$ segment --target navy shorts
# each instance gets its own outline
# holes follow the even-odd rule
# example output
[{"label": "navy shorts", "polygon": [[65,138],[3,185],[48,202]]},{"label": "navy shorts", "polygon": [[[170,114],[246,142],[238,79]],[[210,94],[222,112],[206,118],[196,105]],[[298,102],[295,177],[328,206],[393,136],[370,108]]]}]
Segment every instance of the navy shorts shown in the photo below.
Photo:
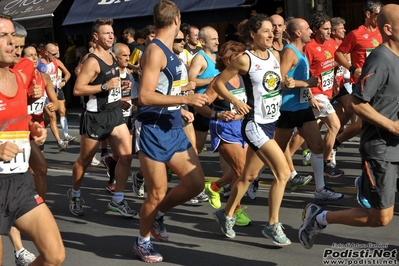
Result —
[{"label": "navy shorts", "polygon": [[187,150],[192,146],[182,128],[163,129],[153,125],[142,124],[142,122],[136,120],[134,125],[133,144],[133,152],[136,153],[139,151],[141,151],[150,158],[155,161],[162,162],[169,162],[173,156],[177,152],[182,152]]},{"label": "navy shorts", "polygon": [[19,174],[8,174],[0,175],[0,235],[7,235],[17,219],[30,211],[39,205],[43,203],[43,199],[35,192],[34,179],[30,172]]},{"label": "navy shorts", "polygon": [[260,124],[252,120],[243,119],[241,131],[244,140],[249,146],[252,150],[256,152],[259,149],[267,142],[272,139],[273,139],[276,123],[277,122],[274,122],[266,124]]}]

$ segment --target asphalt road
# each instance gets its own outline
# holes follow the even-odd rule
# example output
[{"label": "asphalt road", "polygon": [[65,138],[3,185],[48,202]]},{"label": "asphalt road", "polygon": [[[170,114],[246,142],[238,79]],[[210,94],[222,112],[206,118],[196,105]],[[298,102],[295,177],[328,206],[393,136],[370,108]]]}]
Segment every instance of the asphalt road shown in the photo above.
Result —
[{"label": "asphalt road", "polygon": [[[245,227],[235,227],[237,235],[235,239],[228,239],[221,234],[219,226],[212,217],[213,208],[207,203],[193,205],[185,204],[175,208],[165,216],[165,225],[169,233],[169,242],[163,243],[153,240],[164,259],[163,265],[254,265],[307,265],[325,265],[332,262],[323,258],[324,252],[332,252],[336,255],[345,250],[337,244],[357,246],[364,245],[360,250],[376,250],[376,247],[366,248],[369,243],[381,243],[386,244],[381,250],[392,252],[399,249],[398,229],[399,224],[397,208],[393,221],[385,228],[361,228],[338,225],[330,225],[316,239],[314,247],[309,250],[303,248],[298,239],[298,229],[301,224],[302,207],[313,200],[314,185],[313,181],[305,187],[293,193],[287,188],[280,213],[280,220],[284,225],[286,234],[293,241],[290,246],[282,247],[276,246],[261,234],[268,216],[268,197],[269,186],[272,179],[269,170],[265,169],[261,175],[260,189],[254,201],[245,196],[241,204],[248,207],[246,212],[252,220],[252,225]],[[107,210],[107,204],[112,196],[104,189],[107,181],[105,168],[101,166],[89,167],[82,186],[82,196],[85,201],[85,217],[76,217],[69,213],[66,191],[71,185],[71,169],[79,151],[79,144],[72,144],[65,152],[59,153],[54,140],[49,130],[48,142],[45,147],[45,155],[49,164],[47,202],[59,226],[66,250],[66,259],[64,265],[144,265],[132,251],[132,244],[138,233],[139,218],[127,219]],[[324,207],[329,210],[357,207],[353,183],[360,170],[360,162],[357,137],[351,142],[346,143],[338,152],[337,159],[339,166],[347,173],[343,177],[336,179],[326,179],[326,183],[337,191],[344,193],[346,198]],[[221,176],[218,163],[218,155],[207,151],[200,155],[206,178],[211,180]],[[3,266],[14,265],[13,250],[7,237],[3,237],[4,252],[3,257]],[[133,196],[130,181],[127,187],[125,196],[132,208],[139,210],[143,200]],[[71,134],[78,134],[77,125],[78,118],[77,111],[70,111],[69,120]],[[294,155],[294,161],[300,173],[311,174],[311,167],[301,166],[301,155]],[[24,246],[37,255],[37,251],[31,241],[24,239]],[[382,260],[378,256],[366,258],[376,260],[367,265],[375,265]],[[179,182],[175,175],[168,186],[172,187]],[[132,171],[138,169],[138,162],[135,158],[132,163]],[[353,254],[344,259],[343,263],[347,263],[354,259]],[[398,265],[393,260],[391,265]]]}]

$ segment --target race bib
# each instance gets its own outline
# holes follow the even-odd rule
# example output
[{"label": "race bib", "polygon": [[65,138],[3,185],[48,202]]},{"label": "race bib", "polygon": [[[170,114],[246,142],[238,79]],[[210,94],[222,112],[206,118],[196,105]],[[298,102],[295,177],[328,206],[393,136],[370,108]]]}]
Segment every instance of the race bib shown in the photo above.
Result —
[{"label": "race bib", "polygon": [[24,173],[28,171],[29,164],[29,160],[31,148],[29,138],[30,131],[11,131],[9,132],[0,132],[0,144],[7,142],[11,142],[17,145],[23,152],[18,153],[16,157],[9,161],[0,161],[0,174],[7,174]]},{"label": "race bib", "polygon": [[299,99],[300,103],[304,103],[308,102],[308,100],[309,88],[301,88],[300,91]]},{"label": "race bib", "polygon": [[122,95],[121,87],[121,83],[119,80],[119,84],[117,88],[113,89],[108,91],[108,99],[107,103],[112,103],[117,101],[121,99],[121,93]]},{"label": "race bib", "polygon": [[58,87],[57,86],[57,75],[55,74],[49,74],[50,78],[54,88]]},{"label": "race bib", "polygon": [[127,117],[132,116],[132,102],[131,100],[129,100],[125,102],[128,102],[130,105],[129,109],[125,110],[126,109],[122,109],[123,117]]},{"label": "race bib", "polygon": [[322,80],[322,87],[323,91],[327,91],[331,89],[332,89],[334,80],[334,69],[333,69],[326,71],[321,74]]},{"label": "race bib", "polygon": [[[231,94],[239,100],[245,103],[247,102],[247,97],[245,89],[241,88],[242,89],[235,89],[230,91]],[[230,104],[230,108],[231,112],[236,113],[238,113],[237,112],[234,105],[231,102]]]},{"label": "race bib", "polygon": [[[172,85],[171,91],[170,94],[172,96],[180,96],[181,94],[181,82],[179,81],[174,81]],[[179,110],[181,106],[180,105],[176,106],[168,107],[169,112],[170,111]]]},{"label": "race bib", "polygon": [[47,98],[44,96],[38,99],[34,102],[29,105],[28,106],[28,114],[36,114],[34,115],[42,114],[45,104]]},{"label": "race bib", "polygon": [[262,95],[263,102],[262,100],[263,106],[262,104],[263,117],[266,119],[273,119],[279,112],[279,111],[282,101],[281,91],[274,91],[274,92]]},{"label": "race bib", "polygon": [[344,75],[344,67],[340,65],[337,67],[336,76],[339,77]]}]

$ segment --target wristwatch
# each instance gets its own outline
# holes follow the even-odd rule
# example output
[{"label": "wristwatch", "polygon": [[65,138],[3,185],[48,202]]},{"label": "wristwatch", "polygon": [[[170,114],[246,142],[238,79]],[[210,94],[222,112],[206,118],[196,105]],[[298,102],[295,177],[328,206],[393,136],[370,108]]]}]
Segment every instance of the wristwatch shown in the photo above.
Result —
[{"label": "wristwatch", "polygon": [[107,87],[106,83],[105,83],[101,85],[101,90],[103,91],[107,91]]}]

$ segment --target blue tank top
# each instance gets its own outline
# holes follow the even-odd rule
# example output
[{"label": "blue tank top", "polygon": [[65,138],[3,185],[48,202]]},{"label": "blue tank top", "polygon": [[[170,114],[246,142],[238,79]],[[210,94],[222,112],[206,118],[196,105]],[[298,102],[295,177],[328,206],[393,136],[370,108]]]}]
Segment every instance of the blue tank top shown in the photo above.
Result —
[{"label": "blue tank top", "polygon": [[[182,128],[181,117],[181,112],[180,108],[172,107],[139,106],[137,120],[147,125],[153,125],[163,129]],[[160,73],[156,90],[154,90],[158,93],[166,95],[171,95],[172,89],[177,89],[180,85],[181,75],[183,66],[177,56],[172,52],[158,39],[151,41],[162,49],[167,59],[167,65]]]},{"label": "blue tank top", "polygon": [[[211,108],[215,111],[231,111],[231,105],[228,101],[224,100],[219,100],[217,97],[216,99],[212,104],[213,107]],[[240,83],[238,88],[233,87],[228,81],[225,85],[228,90],[228,91],[241,90],[245,90],[244,82],[242,76],[240,75],[238,75]]]},{"label": "blue tank top", "polygon": [[[220,72],[216,67],[216,65],[214,61],[212,61],[210,57],[201,50],[197,53],[203,56],[207,63],[207,67],[203,73],[197,76],[197,78],[202,79],[212,78],[218,75]],[[206,86],[196,87],[195,89],[195,93],[202,94],[205,92],[208,85],[204,85]]]},{"label": "blue tank top", "polygon": [[[291,89],[283,91],[282,96],[282,104],[280,110],[285,111],[296,111],[305,109],[309,108],[308,97],[307,98],[309,88],[303,88],[299,88]],[[297,50],[292,44],[287,44],[284,49],[292,49],[295,53],[298,58],[298,62],[296,66],[287,73],[288,77],[292,78],[296,80],[301,80],[305,81],[309,79],[309,64],[306,55]]]}]

